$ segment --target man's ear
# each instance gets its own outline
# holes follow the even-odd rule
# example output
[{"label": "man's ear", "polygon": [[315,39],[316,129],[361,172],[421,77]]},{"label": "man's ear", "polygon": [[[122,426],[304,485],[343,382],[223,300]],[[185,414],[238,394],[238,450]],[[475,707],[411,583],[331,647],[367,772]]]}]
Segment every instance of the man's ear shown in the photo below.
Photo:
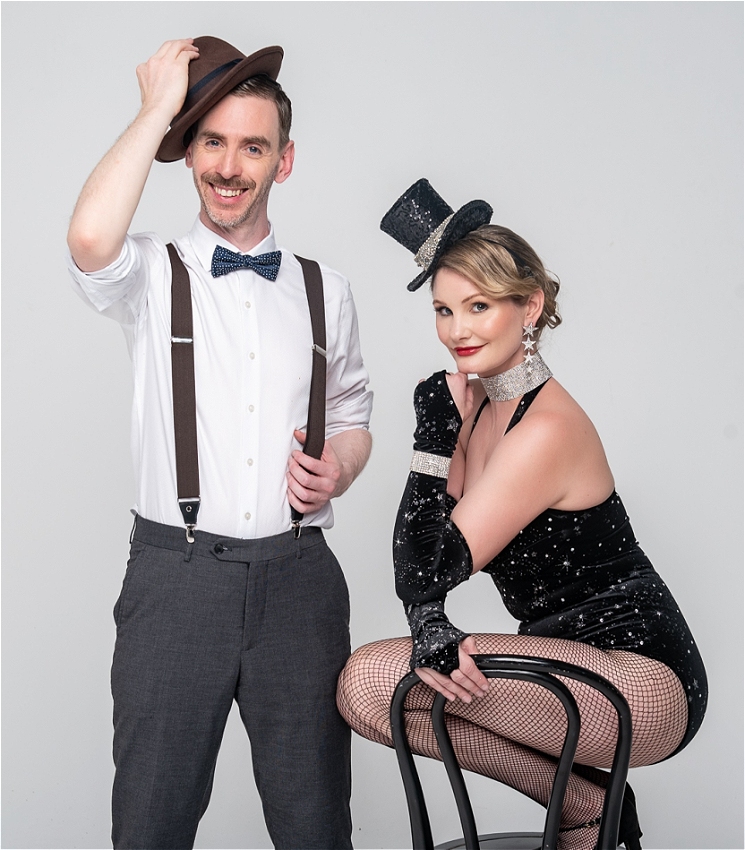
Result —
[{"label": "man's ear", "polygon": [[275,176],[275,182],[280,183],[284,182],[290,175],[293,169],[295,150],[294,141],[290,140],[281,155],[277,172]]}]

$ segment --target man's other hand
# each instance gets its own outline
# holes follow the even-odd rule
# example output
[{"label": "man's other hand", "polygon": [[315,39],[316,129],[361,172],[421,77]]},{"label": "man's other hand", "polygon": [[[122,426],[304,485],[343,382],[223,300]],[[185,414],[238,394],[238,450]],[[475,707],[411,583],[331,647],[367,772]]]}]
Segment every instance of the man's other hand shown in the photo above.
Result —
[{"label": "man's other hand", "polygon": [[[345,490],[349,483],[341,481],[344,477],[344,467],[337,453],[328,439],[324,445],[321,458],[317,459],[298,450],[293,451],[289,460],[287,477],[288,483],[288,498],[292,507],[304,514],[319,510],[332,498]],[[301,444],[305,444],[305,432],[295,430],[294,436]]]}]

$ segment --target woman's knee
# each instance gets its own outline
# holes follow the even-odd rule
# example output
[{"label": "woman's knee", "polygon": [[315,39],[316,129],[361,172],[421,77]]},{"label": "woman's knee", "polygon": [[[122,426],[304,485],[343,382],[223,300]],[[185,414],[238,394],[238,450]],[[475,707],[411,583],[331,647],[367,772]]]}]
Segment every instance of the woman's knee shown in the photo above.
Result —
[{"label": "woman's knee", "polygon": [[372,713],[388,712],[393,691],[398,681],[406,670],[400,670],[409,656],[401,652],[401,645],[405,639],[393,639],[367,644],[357,649],[349,658],[339,678],[337,701],[342,714],[354,729],[358,718],[367,717]]}]

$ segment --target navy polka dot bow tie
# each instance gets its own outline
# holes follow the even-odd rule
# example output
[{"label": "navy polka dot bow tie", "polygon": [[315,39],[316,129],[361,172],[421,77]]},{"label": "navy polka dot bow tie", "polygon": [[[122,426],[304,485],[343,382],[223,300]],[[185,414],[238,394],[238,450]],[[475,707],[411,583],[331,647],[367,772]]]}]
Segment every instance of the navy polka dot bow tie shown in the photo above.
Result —
[{"label": "navy polka dot bow tie", "polygon": [[249,268],[268,280],[275,281],[278,275],[281,261],[281,251],[274,251],[256,256],[235,253],[218,245],[214,251],[211,267],[211,273],[214,278],[242,268]]}]

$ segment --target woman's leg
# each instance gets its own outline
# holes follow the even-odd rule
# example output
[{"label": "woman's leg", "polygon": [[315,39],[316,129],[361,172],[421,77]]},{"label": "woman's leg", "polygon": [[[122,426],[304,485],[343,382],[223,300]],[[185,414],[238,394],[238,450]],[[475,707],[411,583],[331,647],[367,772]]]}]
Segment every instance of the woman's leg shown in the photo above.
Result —
[{"label": "woman's leg", "polygon": [[[565,712],[558,699],[541,686],[516,680],[491,679],[489,694],[468,704],[458,701],[446,705],[448,724],[456,753],[463,767],[506,783],[546,806],[566,728]],[[517,635],[474,635],[481,653],[530,655],[570,662],[599,673],[617,686],[630,704],[634,731],[631,764],[637,766],[657,761],[673,751],[683,736],[687,720],[687,704],[681,683],[665,665],[632,653],[599,650],[591,646],[569,641]],[[408,669],[411,641],[401,638],[366,645],[355,652],[340,677],[338,697],[340,711],[357,733],[391,747],[389,707],[393,689]],[[576,756],[578,763],[609,768],[615,747],[617,722],[615,710],[597,691],[572,680],[565,680],[577,700],[583,724]],[[440,758],[429,716],[434,691],[422,685],[411,690],[406,703],[407,732],[414,752]],[[562,814],[562,827],[569,827],[592,820],[601,814],[604,792],[603,785],[572,774]],[[592,848],[597,840],[597,826],[561,834],[561,848]]]}]

